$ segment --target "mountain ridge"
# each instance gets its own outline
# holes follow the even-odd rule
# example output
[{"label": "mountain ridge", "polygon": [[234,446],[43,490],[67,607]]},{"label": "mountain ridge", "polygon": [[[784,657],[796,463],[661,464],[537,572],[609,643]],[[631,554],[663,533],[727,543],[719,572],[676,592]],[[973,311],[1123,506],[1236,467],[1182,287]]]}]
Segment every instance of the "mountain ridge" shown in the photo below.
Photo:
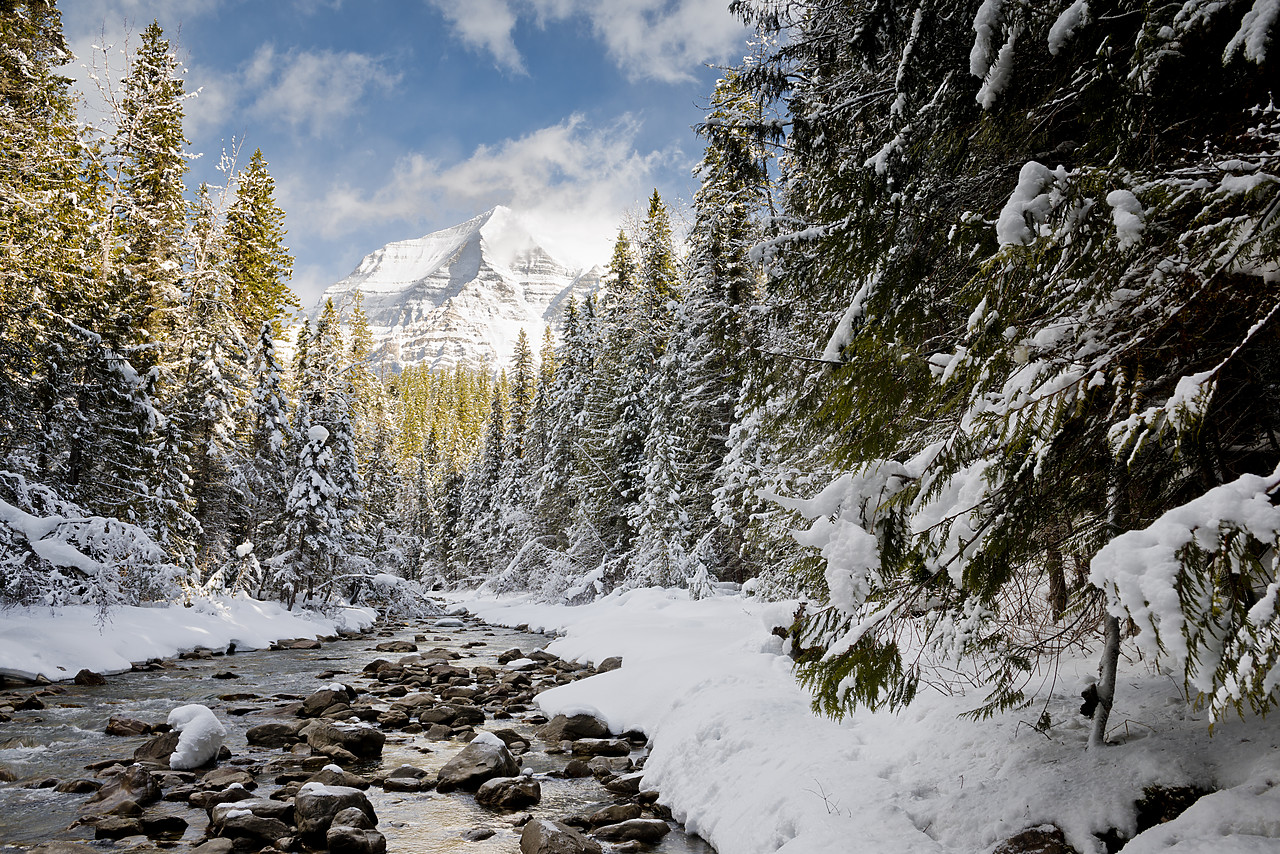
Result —
[{"label": "mountain ridge", "polygon": [[557,330],[568,297],[584,298],[598,286],[602,272],[599,265],[585,270],[571,267],[552,257],[511,209],[498,205],[466,221],[414,239],[391,242],[365,256],[348,276],[327,288],[309,314],[316,317],[327,299],[332,299],[345,320],[352,306],[356,291],[361,292],[373,339],[375,362],[395,372],[409,365],[424,364],[436,370],[460,364],[499,371],[509,364],[520,328],[524,329],[535,352],[547,326]]}]

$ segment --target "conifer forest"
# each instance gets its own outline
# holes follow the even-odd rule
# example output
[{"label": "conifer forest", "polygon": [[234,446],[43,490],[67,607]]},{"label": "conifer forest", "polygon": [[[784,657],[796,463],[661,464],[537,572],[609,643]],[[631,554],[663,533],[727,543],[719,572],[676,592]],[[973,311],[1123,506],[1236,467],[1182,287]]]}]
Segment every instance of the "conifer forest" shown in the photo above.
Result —
[{"label": "conifer forest", "polygon": [[54,2],[8,0],[0,18],[0,591],[5,608],[93,605],[106,619],[119,606],[240,594],[298,609],[346,603],[419,614],[433,591],[472,589],[577,605],[632,588],[683,588],[694,601],[734,586],[763,600],[800,600],[781,630],[816,709],[836,719],[862,709],[900,709],[963,670],[984,686],[966,712],[979,720],[1033,702],[1032,677],[1069,648],[1100,651],[1092,743],[1105,740],[1120,647],[1134,644],[1218,718],[1264,712],[1280,701],[1280,135],[1280,3],[1105,0],[731,0],[731,10],[757,34],[742,63],[722,71],[697,130],[705,145],[685,230],[657,190],[617,238],[599,290],[566,306],[556,334],[520,338],[510,363],[477,368],[382,370],[361,304],[324,306],[299,322],[287,226],[265,152],[249,146],[223,155],[223,186],[190,185],[183,70],[158,23],[142,31],[105,123],[87,123],[62,68],[70,59]]}]

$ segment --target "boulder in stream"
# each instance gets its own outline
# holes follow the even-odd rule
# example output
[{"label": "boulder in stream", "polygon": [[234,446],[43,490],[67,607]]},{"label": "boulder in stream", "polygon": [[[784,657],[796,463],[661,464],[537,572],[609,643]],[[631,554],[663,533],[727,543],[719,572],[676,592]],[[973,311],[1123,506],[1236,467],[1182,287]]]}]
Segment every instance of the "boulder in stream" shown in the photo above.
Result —
[{"label": "boulder in stream", "polygon": [[381,757],[386,737],[384,733],[374,728],[361,726],[339,726],[324,720],[315,720],[301,729],[300,733],[315,751],[332,757],[339,761],[350,761],[349,757],[356,759],[373,759]]},{"label": "boulder in stream", "polygon": [[98,686],[105,685],[107,681],[103,675],[88,669],[81,669],[74,678],[74,684],[82,686]]},{"label": "boulder in stream", "polygon": [[123,736],[127,737],[147,734],[152,731],[152,726],[142,721],[123,717],[113,716],[109,718],[104,734],[115,736]]},{"label": "boulder in stream", "polygon": [[473,740],[438,771],[437,790],[444,793],[458,789],[475,791],[484,781],[497,777],[513,777],[518,774],[519,768],[513,756],[502,741],[491,734],[485,733]]},{"label": "boulder in stream", "polygon": [[278,748],[290,746],[300,740],[299,731],[308,724],[304,721],[270,721],[249,728],[245,733],[248,744],[258,746],[272,748]]},{"label": "boulder in stream", "polygon": [[133,756],[134,761],[162,768],[169,768],[169,759],[178,745],[180,738],[180,734],[175,732],[165,732],[151,738],[135,750]]},{"label": "boulder in stream", "polygon": [[662,839],[671,829],[666,822],[656,819],[635,818],[618,823],[600,827],[593,831],[595,836],[606,841],[615,842],[637,841],[652,844]]},{"label": "boulder in stream", "polygon": [[343,810],[354,807],[365,813],[372,825],[376,826],[377,819],[371,804],[363,792],[354,788],[338,786],[327,786],[317,783],[307,783],[299,789],[295,802],[295,816],[299,832],[306,836],[325,836],[336,815]]},{"label": "boulder in stream", "polygon": [[123,772],[107,781],[98,792],[90,797],[85,805],[85,812],[101,815],[112,813],[126,801],[142,806],[161,800],[161,790],[147,769],[140,765],[130,765]]},{"label": "boulder in stream", "polygon": [[603,720],[587,714],[579,714],[574,716],[557,715],[537,730],[537,735],[549,744],[557,744],[561,741],[588,738],[603,738],[609,735],[609,728]]},{"label": "boulder in stream", "polygon": [[375,647],[375,651],[381,652],[400,653],[409,653],[416,652],[418,648],[415,643],[407,641],[389,641],[378,643]]},{"label": "boulder in stream", "polygon": [[586,837],[578,831],[562,823],[536,818],[526,824],[521,835],[520,848],[522,854],[602,854],[603,850],[599,843]]},{"label": "boulder in stream", "polygon": [[528,776],[492,778],[481,784],[476,793],[476,802],[483,806],[497,809],[517,810],[537,804],[541,799],[541,789],[538,781]]}]

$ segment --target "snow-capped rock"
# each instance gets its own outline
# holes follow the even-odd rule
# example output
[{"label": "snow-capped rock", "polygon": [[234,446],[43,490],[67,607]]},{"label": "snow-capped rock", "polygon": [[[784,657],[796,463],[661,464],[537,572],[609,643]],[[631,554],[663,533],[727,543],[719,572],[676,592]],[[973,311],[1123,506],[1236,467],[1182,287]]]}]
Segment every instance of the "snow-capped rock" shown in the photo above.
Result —
[{"label": "snow-capped rock", "polygon": [[443,369],[460,363],[475,368],[487,363],[496,369],[508,366],[520,328],[524,329],[536,354],[546,325],[557,327],[570,294],[580,299],[597,287],[602,271],[597,267],[582,272],[553,259],[509,209],[499,206],[456,226],[413,240],[392,243],[366,256],[351,275],[328,288],[311,314],[315,316],[330,297],[345,319],[357,290],[363,292],[365,309],[381,362],[395,370],[414,363]]}]

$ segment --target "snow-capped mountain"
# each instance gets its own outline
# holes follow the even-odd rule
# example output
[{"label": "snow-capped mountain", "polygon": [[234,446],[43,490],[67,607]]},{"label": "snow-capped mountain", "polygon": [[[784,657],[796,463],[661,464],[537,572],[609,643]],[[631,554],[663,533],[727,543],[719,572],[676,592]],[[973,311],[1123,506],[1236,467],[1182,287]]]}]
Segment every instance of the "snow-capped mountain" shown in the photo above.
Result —
[{"label": "snow-capped mountain", "polygon": [[415,363],[443,369],[461,363],[477,368],[486,363],[496,369],[508,367],[520,328],[525,329],[536,355],[546,325],[557,328],[566,302],[572,294],[580,299],[598,286],[601,269],[576,270],[554,259],[536,240],[508,208],[498,206],[461,224],[416,239],[392,243],[366,256],[351,274],[325,291],[312,315],[331,297],[345,319],[357,290],[364,294],[364,305],[381,363],[395,370]]}]

